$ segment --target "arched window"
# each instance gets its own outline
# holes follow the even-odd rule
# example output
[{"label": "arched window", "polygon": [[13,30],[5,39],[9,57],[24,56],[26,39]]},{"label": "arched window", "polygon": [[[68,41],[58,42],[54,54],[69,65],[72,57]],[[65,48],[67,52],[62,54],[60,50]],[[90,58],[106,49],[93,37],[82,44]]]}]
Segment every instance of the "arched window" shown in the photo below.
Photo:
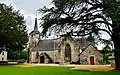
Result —
[{"label": "arched window", "polygon": [[71,46],[68,44],[66,44],[65,51],[65,58],[67,58],[70,62],[71,60]]}]

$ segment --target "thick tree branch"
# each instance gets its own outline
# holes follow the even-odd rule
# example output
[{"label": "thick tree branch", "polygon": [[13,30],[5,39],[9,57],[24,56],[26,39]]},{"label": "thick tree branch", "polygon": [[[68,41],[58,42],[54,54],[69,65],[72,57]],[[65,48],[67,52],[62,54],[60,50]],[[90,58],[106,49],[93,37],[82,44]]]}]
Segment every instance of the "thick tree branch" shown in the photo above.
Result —
[{"label": "thick tree branch", "polygon": [[112,32],[111,34],[108,30],[104,29],[100,29],[100,28],[97,30],[107,32],[112,38]]}]

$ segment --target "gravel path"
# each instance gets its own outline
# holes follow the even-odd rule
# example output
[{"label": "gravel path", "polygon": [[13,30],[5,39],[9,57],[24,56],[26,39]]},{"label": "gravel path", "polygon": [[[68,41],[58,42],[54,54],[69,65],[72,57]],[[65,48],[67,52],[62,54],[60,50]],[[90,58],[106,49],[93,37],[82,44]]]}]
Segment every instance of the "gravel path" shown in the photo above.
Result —
[{"label": "gravel path", "polygon": [[22,67],[29,67],[42,66],[54,66],[67,67],[74,67],[69,70],[83,70],[96,71],[112,71],[116,68],[112,68],[111,65],[78,65],[66,64],[62,65],[56,64],[30,64],[24,63],[26,64],[17,65],[15,66]]},{"label": "gravel path", "polygon": [[83,70],[96,71],[114,71],[115,68],[111,67],[111,65],[81,65],[79,66],[74,67],[76,68],[71,68],[71,70]]}]

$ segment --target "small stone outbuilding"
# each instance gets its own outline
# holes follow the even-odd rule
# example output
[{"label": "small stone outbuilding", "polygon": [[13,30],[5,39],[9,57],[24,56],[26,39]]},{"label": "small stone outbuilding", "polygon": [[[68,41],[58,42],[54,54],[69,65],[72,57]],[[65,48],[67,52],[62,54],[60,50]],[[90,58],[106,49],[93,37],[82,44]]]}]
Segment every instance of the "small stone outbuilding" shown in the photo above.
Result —
[{"label": "small stone outbuilding", "polygon": [[98,65],[103,64],[103,54],[97,49],[98,48],[92,45],[88,45],[90,46],[86,47],[86,49],[81,52],[79,56],[80,58],[80,64],[85,64],[94,65]]}]

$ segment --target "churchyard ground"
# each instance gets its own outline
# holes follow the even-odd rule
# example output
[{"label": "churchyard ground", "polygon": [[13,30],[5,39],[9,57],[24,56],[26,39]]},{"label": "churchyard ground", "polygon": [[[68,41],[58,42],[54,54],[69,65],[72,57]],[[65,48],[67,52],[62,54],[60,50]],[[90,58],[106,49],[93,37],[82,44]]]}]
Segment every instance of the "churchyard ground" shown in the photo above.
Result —
[{"label": "churchyard ground", "polygon": [[76,70],[71,70],[71,67],[56,66],[33,66],[29,67],[28,65],[28,67],[20,66],[0,66],[0,75],[120,75],[120,72],[112,72],[114,71],[109,72],[97,71],[81,71],[79,70],[80,71]]}]

